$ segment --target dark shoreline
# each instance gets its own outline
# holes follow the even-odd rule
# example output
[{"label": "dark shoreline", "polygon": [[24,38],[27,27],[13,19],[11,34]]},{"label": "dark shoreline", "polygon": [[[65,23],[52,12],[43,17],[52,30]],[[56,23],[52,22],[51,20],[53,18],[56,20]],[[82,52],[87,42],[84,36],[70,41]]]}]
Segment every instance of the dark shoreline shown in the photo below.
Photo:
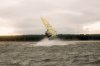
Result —
[{"label": "dark shoreline", "polygon": [[[100,34],[84,34],[86,35],[82,34],[60,34],[56,36],[58,37],[56,38],[63,40],[100,40]],[[45,39],[45,35],[15,35],[11,36],[0,36],[0,41],[39,41],[43,39],[44,37]]]}]

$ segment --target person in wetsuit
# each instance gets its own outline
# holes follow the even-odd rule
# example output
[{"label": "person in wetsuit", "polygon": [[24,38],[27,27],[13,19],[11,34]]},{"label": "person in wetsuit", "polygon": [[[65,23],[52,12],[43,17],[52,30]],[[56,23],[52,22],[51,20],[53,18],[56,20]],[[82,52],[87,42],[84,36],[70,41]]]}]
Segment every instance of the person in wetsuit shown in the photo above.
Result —
[{"label": "person in wetsuit", "polygon": [[51,33],[49,33],[48,29],[45,33],[45,35],[49,38],[52,36]]}]

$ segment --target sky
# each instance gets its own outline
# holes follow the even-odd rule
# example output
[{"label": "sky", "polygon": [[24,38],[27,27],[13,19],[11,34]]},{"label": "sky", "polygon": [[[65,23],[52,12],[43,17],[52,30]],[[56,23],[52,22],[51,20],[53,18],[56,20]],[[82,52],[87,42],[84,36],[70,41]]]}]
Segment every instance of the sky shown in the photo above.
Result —
[{"label": "sky", "polygon": [[100,0],[0,0],[0,35],[7,35],[24,34],[44,34],[46,30],[42,23],[40,16],[46,18],[56,31],[59,34],[100,34],[100,4]]}]

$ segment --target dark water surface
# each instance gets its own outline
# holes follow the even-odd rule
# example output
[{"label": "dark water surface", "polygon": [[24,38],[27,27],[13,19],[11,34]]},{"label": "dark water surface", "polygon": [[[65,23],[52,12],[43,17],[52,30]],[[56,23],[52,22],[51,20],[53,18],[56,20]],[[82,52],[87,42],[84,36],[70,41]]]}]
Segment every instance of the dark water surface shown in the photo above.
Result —
[{"label": "dark water surface", "polygon": [[0,42],[0,66],[100,66],[100,41],[86,41],[84,42],[78,41],[74,44],[67,44],[67,40],[66,43],[67,45],[51,46],[46,47],[44,46],[34,46],[34,44],[38,43],[36,42]]}]

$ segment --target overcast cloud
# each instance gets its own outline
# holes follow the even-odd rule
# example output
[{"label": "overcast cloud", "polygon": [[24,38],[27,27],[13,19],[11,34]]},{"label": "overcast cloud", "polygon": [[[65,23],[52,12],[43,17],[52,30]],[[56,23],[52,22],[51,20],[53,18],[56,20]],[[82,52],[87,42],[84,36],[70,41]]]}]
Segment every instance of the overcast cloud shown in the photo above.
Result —
[{"label": "overcast cloud", "polygon": [[[58,34],[64,33],[65,34],[71,34],[88,33],[100,33],[100,26],[96,27],[97,24],[100,24],[100,0],[0,0],[0,27],[6,27],[13,28],[15,31],[15,33],[22,34],[43,34],[45,31],[46,30],[41,21],[40,17],[42,16],[46,18],[55,29],[56,30]],[[94,29],[92,31],[92,28],[96,28]]]}]

